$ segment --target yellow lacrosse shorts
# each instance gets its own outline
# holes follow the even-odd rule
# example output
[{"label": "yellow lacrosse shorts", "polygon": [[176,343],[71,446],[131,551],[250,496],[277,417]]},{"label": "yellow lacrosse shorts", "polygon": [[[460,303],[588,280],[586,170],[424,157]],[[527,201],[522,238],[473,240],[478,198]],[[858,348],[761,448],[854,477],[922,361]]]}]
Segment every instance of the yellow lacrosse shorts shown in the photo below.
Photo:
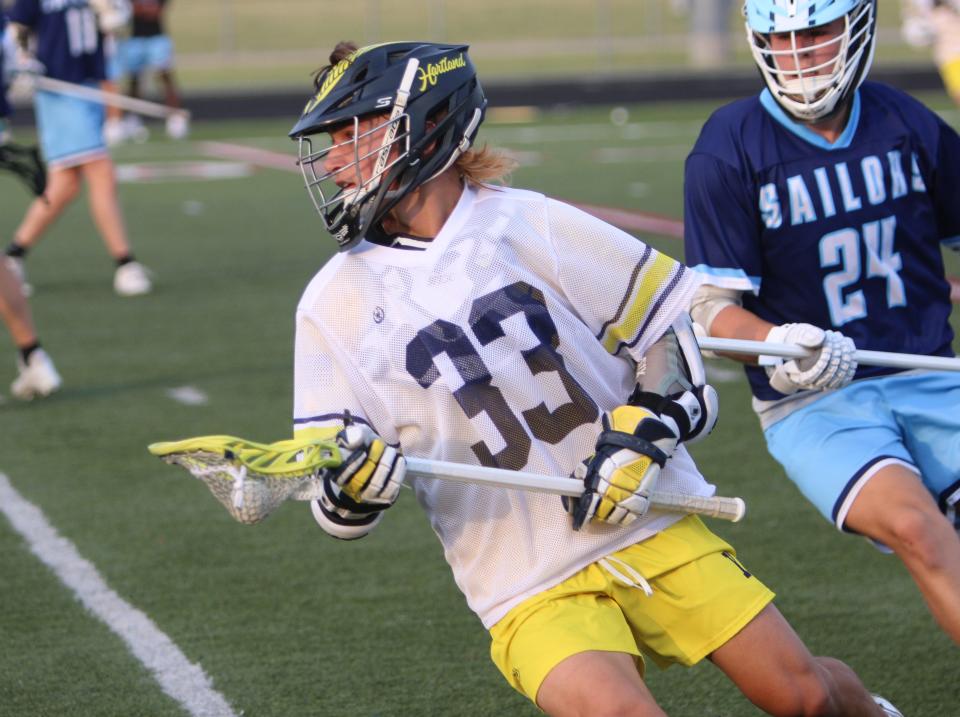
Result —
[{"label": "yellow lacrosse shorts", "polygon": [[648,539],[606,557],[623,574],[620,560],[640,572],[654,590],[651,596],[618,580],[596,561],[559,584],[532,597],[514,607],[491,628],[491,658],[512,687],[536,703],[537,692],[548,673],[564,659],[585,651],[611,651],[634,655],[641,677],[644,672],[643,652],[663,669],[675,663],[691,667],[718,648],[745,627],[773,598],[774,594],[737,561],[733,547],[710,531],[697,516],[686,516],[669,528]]}]

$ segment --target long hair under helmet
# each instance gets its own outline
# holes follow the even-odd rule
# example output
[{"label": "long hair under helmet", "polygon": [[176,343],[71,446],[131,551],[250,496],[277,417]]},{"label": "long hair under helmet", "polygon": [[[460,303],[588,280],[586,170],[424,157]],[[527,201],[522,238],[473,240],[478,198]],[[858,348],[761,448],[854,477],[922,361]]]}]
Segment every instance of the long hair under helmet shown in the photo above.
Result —
[{"label": "long hair under helmet", "polygon": [[[805,122],[813,121],[826,117],[845,101],[860,86],[873,61],[876,31],[876,0],[746,0],[743,10],[746,21],[746,31],[754,59],[771,93],[780,106],[795,119]],[[839,35],[814,46],[797,46],[797,32],[828,24],[842,18],[845,26]],[[833,49],[830,59],[813,67],[800,69],[800,59],[804,53],[825,48]],[[775,51],[770,46],[769,35],[789,32],[790,49]],[[784,70],[778,60],[791,59],[795,70]]]},{"label": "long hair under helmet", "polygon": [[[309,195],[329,231],[343,251],[364,238],[382,238],[381,220],[403,197],[449,168],[473,143],[487,103],[467,51],[469,46],[414,42],[396,42],[368,46],[356,50],[317,75],[315,91],[289,135],[299,142],[299,163]],[[315,150],[311,136],[352,125],[354,132],[349,140]],[[323,164],[330,151],[352,145],[353,160],[328,173]],[[361,118],[382,116],[382,121],[360,133]],[[361,161],[373,160],[372,176],[362,177]],[[372,148],[361,152],[361,141],[365,139]],[[337,186],[336,177],[343,184],[348,177],[353,186]]]}]

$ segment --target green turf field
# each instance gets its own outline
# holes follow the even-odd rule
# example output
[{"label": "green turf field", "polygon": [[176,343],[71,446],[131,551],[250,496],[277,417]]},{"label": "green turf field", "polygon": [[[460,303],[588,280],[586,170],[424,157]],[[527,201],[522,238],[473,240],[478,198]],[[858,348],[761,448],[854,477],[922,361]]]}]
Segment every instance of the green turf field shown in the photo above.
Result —
[{"label": "green turf field", "polygon": [[[305,505],[289,504],[257,528],[236,525],[198,482],[146,454],[148,442],[217,432],[274,441],[290,434],[293,310],[304,285],[329,254],[331,244],[293,172],[264,168],[240,178],[122,184],[122,199],[138,257],[156,272],[157,292],[144,298],[118,299],[110,289],[111,268],[82,203],[73,207],[29,258],[28,269],[36,291],[32,304],[41,335],[66,380],[62,392],[42,402],[0,402],[0,471],[94,567],[116,595],[144,613],[192,663],[199,664],[238,716],[273,717],[537,715],[536,710],[508,688],[487,657],[488,637],[455,588],[436,540],[411,495],[406,493],[370,538],[342,544],[321,533]],[[778,604],[815,652],[841,657],[857,669],[869,687],[888,696],[910,717],[946,717],[957,714],[958,651],[936,628],[902,566],[857,538],[838,536],[799,495],[764,449],[745,386],[730,363],[712,363],[724,410],[716,434],[693,450],[703,471],[726,493],[744,496],[750,511],[742,525],[711,524],[739,548],[742,560],[778,592]],[[7,520],[0,516],[0,715],[13,716],[105,715],[159,717],[188,714],[129,650],[42,564]],[[489,142],[514,149],[527,164],[514,182],[567,199],[681,217],[681,162],[711,106],[691,104],[632,107],[624,125],[611,124],[609,108],[542,115],[527,123],[489,123],[481,133]],[[706,663],[692,670],[650,668],[649,684],[668,714],[689,717],[742,717],[758,713]],[[211,140],[282,152],[294,149],[284,136],[290,122],[198,125],[190,142],[153,141],[117,151],[118,164],[204,160]],[[6,242],[27,202],[26,192],[6,175],[0,177],[0,235]],[[0,394],[14,375],[12,346],[0,332]],[[189,386],[209,399],[202,406],[177,402],[167,392]],[[666,237],[648,237],[658,247],[679,256],[680,242]]]}]

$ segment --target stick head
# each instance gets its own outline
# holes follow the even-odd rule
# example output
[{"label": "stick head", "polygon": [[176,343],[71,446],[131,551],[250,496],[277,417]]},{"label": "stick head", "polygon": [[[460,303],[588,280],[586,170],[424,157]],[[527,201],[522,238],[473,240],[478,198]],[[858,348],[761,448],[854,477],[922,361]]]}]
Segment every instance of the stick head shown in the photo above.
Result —
[{"label": "stick head", "polygon": [[287,499],[310,500],[318,498],[322,488],[322,476],[325,469],[339,466],[342,460],[340,450],[333,441],[295,439],[262,444],[231,436],[214,435],[152,444],[147,448],[152,454],[173,465],[179,465],[204,482],[211,492],[237,521],[248,524],[259,523]]}]

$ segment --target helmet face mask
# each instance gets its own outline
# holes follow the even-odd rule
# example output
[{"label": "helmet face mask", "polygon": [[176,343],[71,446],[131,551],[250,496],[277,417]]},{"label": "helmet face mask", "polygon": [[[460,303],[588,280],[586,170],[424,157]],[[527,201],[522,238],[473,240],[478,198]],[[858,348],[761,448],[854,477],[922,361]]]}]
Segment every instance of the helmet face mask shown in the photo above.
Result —
[{"label": "helmet face mask", "polygon": [[[363,239],[383,240],[382,221],[404,197],[446,170],[471,146],[487,105],[465,46],[404,42],[376,45],[358,49],[318,75],[317,90],[289,135],[299,143],[299,163],[310,199],[342,251]],[[331,136],[331,140],[315,141],[318,134]]]},{"label": "helmet face mask", "polygon": [[864,79],[871,64],[875,45],[876,9],[874,0],[747,0],[744,7],[747,34],[754,59],[774,99],[793,118],[803,122],[814,122],[829,116],[842,106]]},{"label": "helmet face mask", "polygon": [[[402,114],[395,118],[383,116],[362,119],[355,117],[344,126],[330,128],[328,137],[300,136],[298,143],[298,161],[307,191],[328,232],[340,243],[360,226],[364,217],[364,210],[384,194],[380,186],[389,191],[391,171],[409,157],[410,149],[409,115]],[[314,151],[314,139],[321,147]]]}]

